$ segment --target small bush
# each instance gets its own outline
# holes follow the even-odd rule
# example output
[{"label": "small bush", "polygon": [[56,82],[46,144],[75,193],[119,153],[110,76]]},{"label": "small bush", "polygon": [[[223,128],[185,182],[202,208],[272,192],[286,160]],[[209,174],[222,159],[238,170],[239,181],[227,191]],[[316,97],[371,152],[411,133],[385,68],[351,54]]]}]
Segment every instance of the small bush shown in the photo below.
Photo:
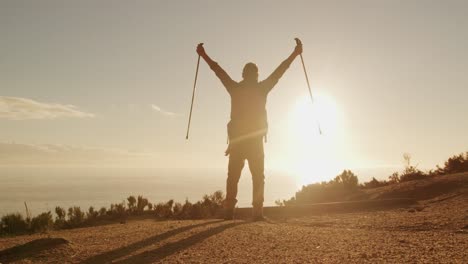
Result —
[{"label": "small bush", "polygon": [[66,212],[64,208],[57,206],[56,208],[55,206],[55,211],[56,215],[57,215],[54,223],[55,227],[59,229],[64,227],[66,224]]},{"label": "small bush", "polygon": [[99,215],[99,212],[95,210],[93,206],[90,206],[87,213],[86,214],[86,221],[91,224],[95,222],[97,219]]},{"label": "small bush", "polygon": [[340,175],[336,176],[334,180],[330,183],[333,185],[341,186],[343,189],[348,190],[352,190],[357,188],[358,186],[358,177],[350,170],[344,170]]},{"label": "small bush", "polygon": [[136,200],[134,196],[130,196],[127,198],[128,204],[128,208],[130,212],[134,212],[136,208]]},{"label": "small bush", "polygon": [[386,180],[380,181],[373,177],[371,181],[367,182],[366,182],[361,186],[364,188],[375,188],[389,185],[389,182],[385,181]]},{"label": "small bush", "polygon": [[[190,219],[191,217],[192,212],[193,208],[193,204],[187,199],[186,199],[184,204],[182,206],[179,213],[178,212],[177,218],[182,219]],[[177,210],[179,210],[178,208]]]},{"label": "small bush", "polygon": [[297,192],[295,196],[289,200],[282,201],[286,205],[292,205],[298,203],[308,203],[331,202],[345,200],[348,195],[361,191],[359,189],[358,178],[352,171],[348,170],[344,170],[341,174],[337,176],[332,180],[328,182],[324,182],[311,184],[306,186],[303,186],[301,190]]},{"label": "small bush", "polygon": [[174,199],[173,201],[172,199],[165,203],[158,203],[154,209],[155,213],[158,218],[167,219],[172,217],[173,215],[173,213],[172,208],[174,204]]},{"label": "small bush", "polygon": [[438,165],[436,170],[435,172],[436,174],[441,175],[457,173],[464,172],[468,172],[468,152],[467,152],[456,155],[455,155],[451,157],[444,163],[444,167],[442,168],[441,169]]},{"label": "small bush", "polygon": [[200,201],[194,204],[193,203],[192,209],[190,215],[190,219],[201,219],[206,218],[210,216],[210,212],[208,207],[203,205],[204,204]]},{"label": "small bush", "polygon": [[183,205],[180,203],[176,202],[173,207],[173,217],[177,219],[180,219],[182,215],[183,209]]},{"label": "small bush", "polygon": [[400,182],[400,176],[398,172],[394,172],[393,174],[388,177],[390,185],[391,184],[392,184]]},{"label": "small bush", "polygon": [[99,211],[99,217],[103,217],[107,215],[107,208],[105,207],[101,207]]},{"label": "small bush", "polygon": [[276,201],[274,202],[276,206],[281,206],[279,207],[284,206],[284,199],[282,202],[280,199],[276,199],[278,200],[274,200]]},{"label": "small bush", "polygon": [[400,182],[402,182],[414,180],[418,180],[427,178],[427,176],[425,173],[413,166],[407,166],[400,177]]},{"label": "small bush", "polygon": [[68,222],[67,222],[70,227],[78,227],[83,225],[84,223],[85,217],[85,213],[83,212],[82,211],[80,207],[76,206],[72,207],[71,206],[68,210]]},{"label": "small bush", "polygon": [[146,208],[155,213],[158,218],[163,219],[169,219],[173,218],[180,219],[193,219],[210,218],[220,216],[224,197],[222,191],[217,191],[212,194],[203,196],[203,199],[193,204],[186,199],[185,204],[177,203],[172,200],[154,205],[141,195],[135,199],[133,195],[127,198],[128,208],[125,199],[122,203],[116,204],[111,204],[109,209],[102,207],[98,210],[91,206],[86,212],[83,212],[80,207],[76,206],[71,207],[66,210],[60,206],[55,207],[55,222],[50,211],[41,214],[29,220],[23,218],[22,214],[9,214],[2,217],[0,223],[0,235],[7,234],[19,234],[31,232],[41,232],[46,231],[53,226],[57,229],[68,228],[74,228],[93,224],[98,221],[104,219],[109,220],[114,219],[124,223],[128,216],[134,214],[140,214],[144,212]]},{"label": "small bush", "polygon": [[111,204],[110,207],[111,208],[107,211],[107,215],[112,216],[116,213],[115,212],[116,208],[115,210],[116,205],[115,204]]},{"label": "small bush", "polygon": [[1,227],[2,233],[9,234],[23,234],[27,232],[28,230],[28,222],[24,219],[22,215],[18,213],[13,213],[15,214],[8,214],[2,217],[1,220]]},{"label": "small bush", "polygon": [[30,231],[34,233],[35,232],[43,232],[48,230],[52,227],[54,222],[53,221],[52,215],[50,211],[44,213],[42,213],[37,216],[32,218],[31,220],[30,227]]},{"label": "small bush", "polygon": [[[202,212],[202,216],[203,218],[212,217],[220,215],[220,213],[224,199],[224,194],[220,191],[216,191],[216,192],[210,195],[206,195],[203,197],[203,201],[201,204],[203,208],[204,212]],[[208,212],[205,211],[207,210]]]},{"label": "small bush", "polygon": [[119,204],[111,205],[112,208],[111,213],[112,217],[115,219],[121,220],[120,221],[121,223],[125,222],[127,218],[127,212],[125,204],[125,201],[123,201],[123,202]]},{"label": "small bush", "polygon": [[137,200],[136,209],[137,213],[141,214],[149,204],[149,203],[148,199],[147,199],[142,196],[138,196]]}]

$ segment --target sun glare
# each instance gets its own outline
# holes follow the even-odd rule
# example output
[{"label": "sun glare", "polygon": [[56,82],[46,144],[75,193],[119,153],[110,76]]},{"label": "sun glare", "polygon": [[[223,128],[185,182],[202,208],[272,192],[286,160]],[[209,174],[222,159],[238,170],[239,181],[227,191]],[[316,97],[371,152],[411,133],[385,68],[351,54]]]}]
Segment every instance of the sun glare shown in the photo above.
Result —
[{"label": "sun glare", "polygon": [[[289,121],[287,129],[289,138],[291,143],[288,148],[290,162],[289,163],[295,176],[299,186],[315,182],[327,180],[337,175],[343,166],[340,149],[343,134],[341,120],[341,114],[336,104],[332,98],[325,95],[316,94],[313,104],[309,95],[300,97],[292,109],[289,116]],[[319,133],[319,125],[322,132],[322,134]]]}]

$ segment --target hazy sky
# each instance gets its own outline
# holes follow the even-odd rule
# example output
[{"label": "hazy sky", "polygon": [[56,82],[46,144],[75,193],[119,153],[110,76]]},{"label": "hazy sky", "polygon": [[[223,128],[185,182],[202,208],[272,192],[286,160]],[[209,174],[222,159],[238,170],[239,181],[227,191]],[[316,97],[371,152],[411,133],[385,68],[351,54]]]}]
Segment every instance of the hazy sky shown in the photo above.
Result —
[{"label": "hazy sky", "polygon": [[[319,161],[322,167],[318,172],[331,173],[347,168],[401,166],[404,151],[412,154],[414,163],[425,169],[441,163],[449,156],[468,150],[468,1],[458,1],[226,1],[5,1],[0,2],[0,165],[68,165],[176,167],[225,167],[226,129],[230,107],[228,94],[205,63],[201,63],[190,140],[185,142],[185,132],[197,56],[195,52],[196,43],[204,42],[207,52],[236,80],[240,79],[243,65],[250,60],[258,64],[261,78],[265,78],[294,49],[294,37],[300,37],[304,44],[304,57],[314,93],[326,105],[315,113],[324,124],[325,136],[317,136],[314,118],[298,110],[307,97],[307,89],[300,61],[296,60],[270,95],[268,105],[270,129],[266,152],[268,168],[290,169],[297,155],[301,156],[311,168]],[[312,140],[307,144],[301,144],[305,139],[301,124]]]}]

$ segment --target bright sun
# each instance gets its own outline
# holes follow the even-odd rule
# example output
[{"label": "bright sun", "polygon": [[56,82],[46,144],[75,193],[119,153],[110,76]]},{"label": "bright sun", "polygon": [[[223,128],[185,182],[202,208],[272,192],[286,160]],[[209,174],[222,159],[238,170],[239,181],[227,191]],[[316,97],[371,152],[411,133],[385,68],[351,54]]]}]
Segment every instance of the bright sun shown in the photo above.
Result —
[{"label": "bright sun", "polygon": [[[312,182],[316,182],[328,180],[337,175],[343,166],[340,150],[343,144],[342,120],[340,111],[333,99],[325,95],[317,94],[312,104],[310,96],[303,96],[299,98],[289,115],[289,120],[287,130],[289,141],[288,151],[289,165],[293,172],[297,180],[298,185],[304,185]],[[321,129],[322,134],[319,133],[319,125]]]}]

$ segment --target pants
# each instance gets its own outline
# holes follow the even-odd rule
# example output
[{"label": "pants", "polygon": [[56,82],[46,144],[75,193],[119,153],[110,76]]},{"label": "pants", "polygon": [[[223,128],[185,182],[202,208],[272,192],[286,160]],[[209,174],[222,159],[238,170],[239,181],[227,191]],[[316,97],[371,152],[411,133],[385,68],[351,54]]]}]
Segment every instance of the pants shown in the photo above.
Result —
[{"label": "pants", "polygon": [[254,137],[234,143],[230,146],[229,157],[228,174],[226,188],[226,207],[233,208],[237,202],[238,182],[240,178],[243,167],[246,159],[248,162],[250,171],[252,175],[253,188],[252,203],[253,206],[258,208],[263,206],[264,198],[264,158],[263,137]]}]

